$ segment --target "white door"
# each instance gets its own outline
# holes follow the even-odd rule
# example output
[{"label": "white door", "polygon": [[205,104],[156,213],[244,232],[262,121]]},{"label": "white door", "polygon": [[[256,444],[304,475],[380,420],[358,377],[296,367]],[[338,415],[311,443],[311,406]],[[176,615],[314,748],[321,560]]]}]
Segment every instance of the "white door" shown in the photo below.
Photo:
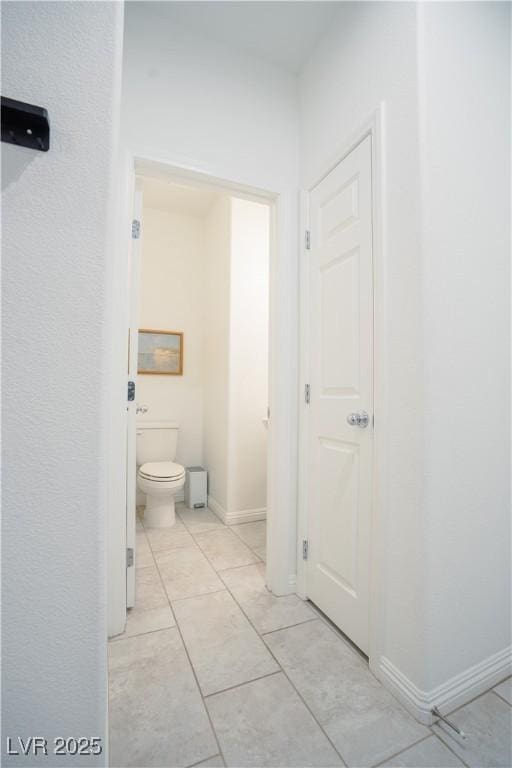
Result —
[{"label": "white door", "polygon": [[[372,248],[371,137],[367,137],[311,191],[309,200],[310,232],[309,275],[309,367],[308,489],[306,587],[308,596],[363,652],[368,653],[370,542],[372,496],[373,388],[373,283]],[[364,413],[369,414],[366,427]]]},{"label": "white door", "polygon": [[140,264],[140,248],[142,205],[142,191],[136,188],[134,194],[131,249],[129,271],[129,278],[128,357],[128,386],[134,386],[133,399],[127,401],[127,467],[126,478],[127,484],[126,501],[127,583],[126,581],[127,608],[133,607],[135,603],[135,559],[137,555],[136,550],[136,422],[138,335],[138,331]]}]

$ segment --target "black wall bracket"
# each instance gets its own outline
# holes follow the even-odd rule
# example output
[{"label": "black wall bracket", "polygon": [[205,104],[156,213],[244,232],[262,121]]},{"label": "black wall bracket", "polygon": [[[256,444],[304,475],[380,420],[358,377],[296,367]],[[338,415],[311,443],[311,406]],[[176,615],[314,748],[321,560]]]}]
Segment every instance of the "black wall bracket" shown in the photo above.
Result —
[{"label": "black wall bracket", "polygon": [[1,96],[1,141],[45,152],[49,150],[50,142],[50,130],[47,109],[11,99]]}]

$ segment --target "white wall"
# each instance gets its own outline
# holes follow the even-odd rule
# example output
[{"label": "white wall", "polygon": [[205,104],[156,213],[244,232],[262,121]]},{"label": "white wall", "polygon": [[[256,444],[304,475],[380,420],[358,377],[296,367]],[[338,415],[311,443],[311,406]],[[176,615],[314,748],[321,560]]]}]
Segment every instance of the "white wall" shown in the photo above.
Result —
[{"label": "white wall", "polygon": [[123,134],[127,147],[145,157],[174,160],[178,158],[192,167],[274,191],[295,185],[297,173],[297,125],[295,77],[288,72],[263,60],[216,42],[166,17],[165,2],[129,2],[126,9],[123,78]]},{"label": "white wall", "polygon": [[427,688],[435,687],[449,678],[511,647],[510,507],[510,94],[511,8],[509,3],[424,4],[420,18],[420,78],[422,113],[422,132],[425,355],[425,536],[428,550],[425,633],[427,648]]},{"label": "white wall", "polygon": [[269,190],[279,195],[276,240],[276,262],[272,271],[273,290],[270,299],[270,312],[275,332],[269,353],[275,373],[270,390],[272,421],[269,437],[276,463],[275,480],[270,477],[270,494],[274,511],[269,526],[269,534],[283,540],[279,558],[268,560],[267,573],[269,585],[278,592],[294,591],[293,580],[296,569],[297,396],[297,291],[289,288],[297,283],[297,103],[296,78],[288,72],[255,57],[234,51],[166,20],[164,3],[127,3],[126,14],[123,80],[122,139],[126,150],[137,155],[184,165],[224,179]]},{"label": "white wall", "polygon": [[[51,148],[47,154],[3,144],[3,276],[4,470],[2,530],[2,658],[3,736],[40,735],[52,740],[56,735],[105,735],[107,703],[106,652],[106,568],[107,366],[106,325],[111,241],[107,225],[112,221],[109,197],[121,67],[122,5],[111,3],[2,3],[2,94],[48,108],[51,127]],[[106,753],[98,757],[67,757],[68,765],[107,765]],[[3,758],[3,765],[48,764],[49,757]]]},{"label": "white wall", "polygon": [[[427,4],[398,3],[346,3],[339,19],[300,76],[302,181],[308,187],[342,143],[385,100],[384,255],[381,264],[381,387],[384,394],[383,423],[387,441],[382,454],[377,523],[382,534],[382,567],[377,594],[378,634],[374,670],[393,686],[393,668],[403,676],[394,690],[416,700],[417,712],[441,700],[454,704],[479,692],[464,682],[459,700],[450,688],[452,678],[502,655],[502,677],[510,628],[509,304],[510,206],[510,6],[498,3]],[[391,662],[383,673],[380,660]],[[476,687],[478,675],[471,673],[470,680]]]},{"label": "white wall", "polygon": [[140,421],[169,420],[178,422],[180,428],[176,460],[184,466],[200,465],[203,461],[203,405],[204,383],[203,342],[203,321],[205,289],[204,270],[204,244],[203,221],[201,217],[144,207],[142,221],[140,299],[139,327],[143,328],[180,331],[184,333],[184,367],[182,376],[138,375],[138,403],[149,407],[146,415],[138,417]]},{"label": "white wall", "polygon": [[227,512],[234,513],[250,510],[267,510],[267,432],[261,420],[267,416],[268,396],[268,317],[270,218],[269,206],[232,197],[231,204],[230,336],[230,416],[229,472],[230,490]]},{"label": "white wall", "polygon": [[209,494],[224,510],[228,503],[228,458],[229,416],[230,294],[231,205],[228,195],[215,203],[205,221],[204,242],[205,263],[204,276],[205,295],[204,314],[204,393],[204,464],[209,473]]}]

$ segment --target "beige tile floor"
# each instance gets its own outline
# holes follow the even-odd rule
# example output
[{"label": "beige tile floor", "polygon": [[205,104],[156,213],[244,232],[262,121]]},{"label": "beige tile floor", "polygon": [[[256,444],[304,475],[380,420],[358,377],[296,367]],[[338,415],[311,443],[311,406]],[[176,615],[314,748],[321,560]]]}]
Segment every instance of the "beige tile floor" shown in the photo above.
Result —
[{"label": "beige tile floor", "polygon": [[357,768],[392,766],[404,768],[511,768],[511,679],[452,713],[451,718],[469,734],[463,742],[441,724],[429,729],[418,724],[371,674],[365,661],[311,606],[294,595],[276,598],[265,588],[265,522],[256,522],[226,527],[209,509],[189,510],[178,504],[178,522],[172,530],[147,529],[138,521],[136,607],[129,612],[125,634],[109,642],[110,696],[110,762],[112,766],[187,768],[194,766],[265,767],[347,766]]}]

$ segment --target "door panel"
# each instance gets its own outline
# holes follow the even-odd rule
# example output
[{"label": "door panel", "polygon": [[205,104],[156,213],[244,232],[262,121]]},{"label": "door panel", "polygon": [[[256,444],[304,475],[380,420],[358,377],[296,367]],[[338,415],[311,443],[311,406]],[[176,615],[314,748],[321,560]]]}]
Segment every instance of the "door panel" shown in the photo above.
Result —
[{"label": "door panel", "polygon": [[321,334],[321,351],[322,395],[356,394],[359,387],[359,321],[358,312],[359,252],[354,250],[335,259],[320,270],[322,323]]},{"label": "door panel", "polygon": [[[308,529],[309,550],[306,571],[307,594],[363,651],[368,652],[368,628],[372,471],[373,357],[373,292],[371,162],[371,137],[366,137],[310,194],[309,308],[310,388],[308,455],[309,468]],[[347,423],[348,414],[365,410],[369,415],[369,424],[365,429]]]}]

